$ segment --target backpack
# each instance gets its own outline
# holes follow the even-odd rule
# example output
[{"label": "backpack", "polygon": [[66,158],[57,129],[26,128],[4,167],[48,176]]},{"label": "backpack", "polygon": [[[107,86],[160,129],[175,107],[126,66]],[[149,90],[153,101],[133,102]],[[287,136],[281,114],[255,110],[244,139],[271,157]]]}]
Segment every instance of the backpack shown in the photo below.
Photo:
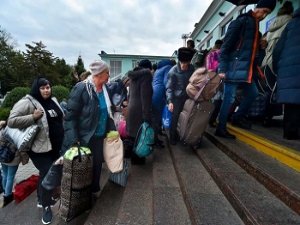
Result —
[{"label": "backpack", "polygon": [[140,127],[136,138],[133,150],[137,156],[141,157],[139,158],[145,157],[149,155],[153,152],[154,138],[154,129],[146,122],[144,122]]},{"label": "backpack", "polygon": [[198,68],[192,75],[189,80],[189,83],[186,88],[186,91],[189,97],[193,99],[200,89],[200,88],[204,82],[206,83],[204,88],[197,100],[198,101],[209,101],[217,92],[220,86],[221,82],[222,82],[220,77],[218,76],[216,72],[207,72],[205,68]]}]

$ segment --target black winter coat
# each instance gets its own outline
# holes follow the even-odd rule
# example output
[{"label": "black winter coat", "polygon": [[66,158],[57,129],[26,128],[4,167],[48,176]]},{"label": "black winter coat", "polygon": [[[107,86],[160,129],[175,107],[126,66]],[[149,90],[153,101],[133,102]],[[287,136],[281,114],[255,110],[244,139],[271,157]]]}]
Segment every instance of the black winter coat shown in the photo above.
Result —
[{"label": "black winter coat", "polygon": [[231,22],[226,33],[221,49],[221,52],[219,60],[219,66],[218,73],[225,73],[225,82],[246,82],[251,83],[253,75],[255,71],[256,65],[256,55],[258,47],[259,41],[259,28],[255,18],[252,15],[252,11],[249,11],[248,13],[240,15],[235,20]]},{"label": "black winter coat", "polygon": [[[64,139],[61,151],[62,156],[71,146],[79,141],[81,146],[87,146],[90,140],[95,133],[97,126],[97,122],[99,118],[99,104],[97,95],[92,84],[86,81],[79,82],[74,86],[70,94],[67,105],[64,126],[65,133],[64,134]],[[111,121],[108,117],[107,124],[107,129],[108,131]]]},{"label": "black winter coat", "polygon": [[274,70],[277,75],[277,102],[280,103],[296,104],[300,104],[300,28],[300,7],[294,13],[293,19],[288,23],[286,27],[276,45],[273,52],[273,66]]},{"label": "black winter coat", "polygon": [[143,122],[147,122],[151,124],[151,112],[152,96],[153,92],[152,87],[152,75],[149,69],[140,69],[131,71],[127,74],[130,79],[129,93],[128,106],[128,115],[126,121],[126,128],[129,136],[136,137],[139,128]]}]

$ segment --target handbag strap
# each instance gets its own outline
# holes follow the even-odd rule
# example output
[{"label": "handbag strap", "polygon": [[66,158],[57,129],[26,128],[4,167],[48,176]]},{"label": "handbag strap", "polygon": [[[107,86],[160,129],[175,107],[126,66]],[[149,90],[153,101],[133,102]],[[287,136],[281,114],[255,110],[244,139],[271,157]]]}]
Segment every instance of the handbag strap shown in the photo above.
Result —
[{"label": "handbag strap", "polygon": [[79,163],[80,162],[82,162],[82,157],[80,148],[80,144],[77,144],[78,152]]},{"label": "handbag strap", "polygon": [[137,146],[138,143],[137,143],[142,131],[143,126],[143,122],[139,128],[138,133],[137,131],[137,135],[134,142],[133,149]]},{"label": "handbag strap", "polygon": [[198,87],[200,88],[197,94],[195,95],[194,100],[195,101],[197,101],[198,97],[199,98],[205,87],[209,81],[210,80],[208,74],[206,75],[206,79],[203,83],[202,81]]},{"label": "handbag strap", "polygon": [[32,103],[32,104],[34,107],[34,109],[38,109],[37,108],[36,106],[30,98],[27,99]]}]

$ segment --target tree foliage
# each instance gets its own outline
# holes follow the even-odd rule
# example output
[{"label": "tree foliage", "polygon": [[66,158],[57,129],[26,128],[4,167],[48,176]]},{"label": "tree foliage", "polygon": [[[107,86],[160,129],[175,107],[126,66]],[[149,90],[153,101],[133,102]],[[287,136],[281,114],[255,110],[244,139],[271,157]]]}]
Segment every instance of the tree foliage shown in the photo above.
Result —
[{"label": "tree foliage", "polygon": [[[42,76],[48,79],[54,85],[61,85],[61,84],[70,89],[74,84],[74,79],[72,75],[72,66],[68,65],[65,60],[54,56],[52,52],[49,51],[42,41],[37,42],[33,42],[30,44],[25,44],[26,48],[25,53],[15,49],[16,43],[8,32],[6,32],[0,25],[0,87],[1,87],[0,91],[3,95],[8,91],[12,90],[14,87],[21,86],[27,87],[31,85],[34,79],[38,76]],[[79,58],[75,67],[76,71],[79,73],[84,70],[85,71],[82,58]]]},{"label": "tree foliage", "polygon": [[12,90],[12,91],[8,93],[6,97],[3,102],[2,107],[7,108],[12,108],[16,102],[17,102],[23,97],[30,92],[30,88],[26,87],[17,87],[13,89]]},{"label": "tree foliage", "polygon": [[57,99],[60,103],[63,99],[68,99],[69,95],[70,92],[68,88],[67,88],[63,86],[59,85],[57,86],[53,86],[52,89],[52,95],[57,98]]}]

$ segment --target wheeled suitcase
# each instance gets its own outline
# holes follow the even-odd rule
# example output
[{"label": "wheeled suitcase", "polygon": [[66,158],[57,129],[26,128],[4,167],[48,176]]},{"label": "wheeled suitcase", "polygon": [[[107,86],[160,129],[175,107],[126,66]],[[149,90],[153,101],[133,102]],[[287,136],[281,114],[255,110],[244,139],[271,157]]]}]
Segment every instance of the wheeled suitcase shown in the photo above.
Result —
[{"label": "wheeled suitcase", "polygon": [[200,141],[209,121],[210,116],[214,109],[214,103],[207,101],[200,102],[196,102],[192,99],[188,99],[185,103],[183,110],[180,114],[178,122],[177,129],[181,141],[189,145],[196,145]]},{"label": "wheeled suitcase", "polygon": [[189,145],[197,145],[201,139],[204,132],[209,122],[210,117],[214,109],[214,104],[210,100],[216,93],[221,83],[220,77],[214,72],[207,72],[205,68],[198,68],[193,74],[189,80],[189,83],[186,89],[187,93],[190,98],[186,100],[182,111],[179,116],[177,127],[177,131],[179,135],[181,141]]}]

